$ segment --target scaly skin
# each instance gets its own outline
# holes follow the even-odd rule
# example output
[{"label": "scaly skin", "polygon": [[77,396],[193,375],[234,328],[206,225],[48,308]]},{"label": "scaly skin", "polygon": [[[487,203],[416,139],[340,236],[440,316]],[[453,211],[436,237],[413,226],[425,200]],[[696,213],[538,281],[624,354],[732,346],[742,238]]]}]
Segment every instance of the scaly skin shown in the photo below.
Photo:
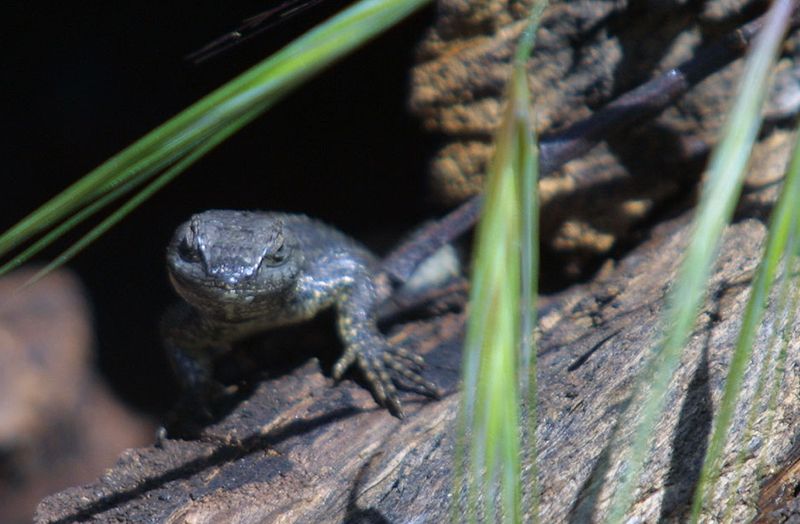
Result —
[{"label": "scaly skin", "polygon": [[182,385],[189,395],[206,400],[221,392],[221,386],[212,379],[211,367],[215,358],[229,350],[233,342],[262,331],[310,319],[322,310],[332,307],[336,310],[339,335],[346,348],[334,367],[333,374],[338,380],[354,362],[362,370],[379,403],[400,418],[403,412],[393,380],[402,376],[436,397],[438,389],[418,374],[422,358],[389,344],[376,327],[375,307],[390,294],[389,285],[376,280],[377,261],[363,246],[329,226],[304,216],[279,213],[212,210],[195,215],[178,228],[167,250],[167,265],[173,286],[187,303],[167,313],[163,325],[165,344]]}]

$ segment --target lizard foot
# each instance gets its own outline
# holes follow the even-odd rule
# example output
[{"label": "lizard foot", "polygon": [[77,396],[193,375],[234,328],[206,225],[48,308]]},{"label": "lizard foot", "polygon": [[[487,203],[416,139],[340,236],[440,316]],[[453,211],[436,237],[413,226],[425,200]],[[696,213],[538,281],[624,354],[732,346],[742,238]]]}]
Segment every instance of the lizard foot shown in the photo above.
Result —
[{"label": "lizard foot", "polygon": [[422,393],[438,399],[442,394],[437,386],[423,377],[420,372],[425,363],[423,358],[403,348],[393,347],[385,342],[372,339],[370,342],[349,348],[334,366],[333,375],[336,380],[340,379],[344,373],[352,364],[356,363],[363,373],[378,403],[388,409],[391,414],[402,419],[404,415],[395,384],[402,384],[407,382],[419,388]]}]

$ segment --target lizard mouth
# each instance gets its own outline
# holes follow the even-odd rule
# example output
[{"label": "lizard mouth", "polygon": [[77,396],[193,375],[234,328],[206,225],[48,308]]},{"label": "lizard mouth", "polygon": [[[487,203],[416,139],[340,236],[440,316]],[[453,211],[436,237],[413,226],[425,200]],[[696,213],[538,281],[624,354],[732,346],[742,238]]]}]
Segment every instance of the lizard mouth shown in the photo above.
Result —
[{"label": "lizard mouth", "polygon": [[199,278],[195,275],[185,275],[178,271],[169,271],[170,280],[175,290],[191,304],[196,305],[210,301],[242,301],[246,300],[247,293],[226,282],[215,279],[207,278]]},{"label": "lizard mouth", "polygon": [[253,305],[257,298],[251,293],[224,285],[220,282],[207,279],[201,282],[196,279],[186,277],[176,273],[170,272],[170,279],[177,293],[191,306],[203,312],[205,316],[226,321],[247,321],[260,316],[260,310]]},{"label": "lizard mouth", "polygon": [[252,287],[247,280],[237,279],[230,279],[226,280],[203,274],[199,275],[195,274],[184,274],[183,272],[171,270],[169,273],[169,277],[174,288],[181,294],[186,293],[209,295],[217,297],[221,300],[243,301],[253,294],[250,288]]}]

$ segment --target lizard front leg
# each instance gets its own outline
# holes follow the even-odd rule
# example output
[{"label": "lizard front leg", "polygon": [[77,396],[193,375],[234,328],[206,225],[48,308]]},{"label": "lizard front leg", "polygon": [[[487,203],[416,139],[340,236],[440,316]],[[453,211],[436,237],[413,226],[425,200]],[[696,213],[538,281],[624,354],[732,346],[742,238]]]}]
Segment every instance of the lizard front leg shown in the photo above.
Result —
[{"label": "lizard front leg", "polygon": [[167,310],[162,320],[162,339],[169,359],[182,390],[181,404],[193,411],[198,411],[207,418],[212,418],[210,409],[214,402],[225,395],[225,387],[213,378],[213,365],[216,357],[228,350],[228,344],[220,343],[214,345],[209,342],[216,340],[213,328],[199,316],[195,310],[186,304],[177,304]]},{"label": "lizard front leg", "polygon": [[421,357],[403,348],[391,345],[380,332],[377,327],[374,309],[377,297],[376,289],[370,281],[364,281],[353,286],[347,291],[343,293],[337,305],[338,330],[345,347],[344,353],[334,366],[333,376],[338,380],[352,364],[356,363],[363,373],[378,402],[400,419],[404,416],[395,383],[401,378],[413,383],[432,396],[439,397],[441,393],[435,385],[421,376],[420,371],[425,362]]}]

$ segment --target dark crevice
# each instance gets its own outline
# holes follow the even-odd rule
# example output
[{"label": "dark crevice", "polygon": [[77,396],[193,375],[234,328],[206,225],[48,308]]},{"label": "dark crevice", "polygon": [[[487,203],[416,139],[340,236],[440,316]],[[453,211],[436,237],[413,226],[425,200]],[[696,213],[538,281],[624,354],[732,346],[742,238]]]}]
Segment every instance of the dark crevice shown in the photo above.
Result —
[{"label": "dark crevice", "polygon": [[591,356],[607,342],[613,338],[623,330],[619,329],[611,333],[596,343],[587,351],[578,357],[573,363],[568,366],[567,371],[572,372],[576,370],[586,363]]}]

